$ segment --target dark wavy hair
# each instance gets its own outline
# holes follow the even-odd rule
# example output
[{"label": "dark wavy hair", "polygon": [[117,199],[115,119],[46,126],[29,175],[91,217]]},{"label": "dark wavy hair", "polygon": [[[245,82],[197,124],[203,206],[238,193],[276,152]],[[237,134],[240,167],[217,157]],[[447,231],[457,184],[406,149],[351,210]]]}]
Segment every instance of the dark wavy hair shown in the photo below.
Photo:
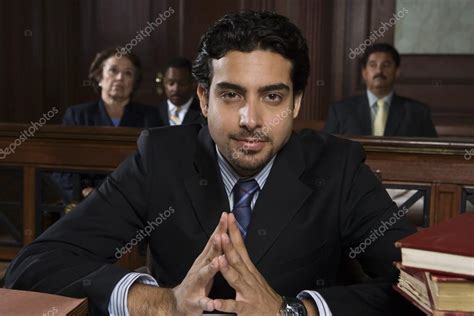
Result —
[{"label": "dark wavy hair", "polygon": [[387,43],[377,43],[368,47],[360,61],[362,68],[365,68],[367,64],[370,55],[377,52],[381,52],[390,54],[397,68],[400,66],[400,56],[397,50],[391,45]]},{"label": "dark wavy hair", "polygon": [[281,55],[292,63],[291,75],[294,92],[303,92],[308,80],[310,66],[307,43],[301,32],[296,25],[289,21],[287,17],[271,12],[244,11],[239,13],[228,14],[220,19],[202,36],[199,47],[198,54],[193,64],[193,74],[199,84],[208,90],[212,79],[212,59],[220,59],[229,51],[251,52],[255,50],[267,50]]},{"label": "dark wavy hair", "polygon": [[138,88],[141,82],[143,72],[141,62],[137,55],[131,52],[124,51],[119,48],[107,48],[97,53],[93,61],[90,66],[89,71],[89,79],[91,82],[95,92],[100,93],[101,88],[98,84],[102,78],[102,73],[105,61],[111,57],[116,56],[120,56],[129,59],[133,65],[135,69],[134,83],[132,91],[132,95]]}]

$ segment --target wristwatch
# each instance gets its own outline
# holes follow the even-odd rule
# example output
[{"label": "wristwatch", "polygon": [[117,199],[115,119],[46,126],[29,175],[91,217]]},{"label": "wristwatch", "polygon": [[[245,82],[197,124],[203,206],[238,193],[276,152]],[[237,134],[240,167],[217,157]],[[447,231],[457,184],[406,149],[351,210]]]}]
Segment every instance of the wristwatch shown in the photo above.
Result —
[{"label": "wristwatch", "polygon": [[307,316],[307,311],[302,301],[296,298],[288,297],[286,297],[282,296],[283,302],[280,308],[279,315],[282,316]]}]

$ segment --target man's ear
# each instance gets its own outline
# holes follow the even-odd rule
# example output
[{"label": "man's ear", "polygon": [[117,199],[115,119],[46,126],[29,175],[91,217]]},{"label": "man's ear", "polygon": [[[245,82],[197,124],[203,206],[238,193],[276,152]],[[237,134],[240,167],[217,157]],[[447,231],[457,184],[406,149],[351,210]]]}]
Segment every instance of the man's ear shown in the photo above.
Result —
[{"label": "man's ear", "polygon": [[294,97],[294,104],[293,115],[293,119],[296,119],[299,113],[302,101],[303,95],[304,94],[303,91],[299,91],[301,92],[297,92]]},{"label": "man's ear", "polygon": [[197,88],[197,94],[200,101],[200,105],[203,116],[207,118],[208,110],[208,90],[201,85],[198,85]]}]

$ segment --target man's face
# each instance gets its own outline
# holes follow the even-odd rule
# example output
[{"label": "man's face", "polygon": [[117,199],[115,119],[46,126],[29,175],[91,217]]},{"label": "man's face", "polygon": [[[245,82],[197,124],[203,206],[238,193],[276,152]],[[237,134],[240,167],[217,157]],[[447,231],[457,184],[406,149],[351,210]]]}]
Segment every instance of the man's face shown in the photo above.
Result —
[{"label": "man's face", "polygon": [[226,159],[241,176],[252,176],[259,172],[274,155],[285,145],[291,134],[293,123],[293,119],[297,117],[301,103],[302,93],[295,95],[291,78],[291,62],[280,55],[269,51],[257,50],[249,53],[230,51],[221,59],[212,61],[213,77],[208,91],[199,85],[198,92],[201,103],[202,112],[207,117],[210,134],[220,151]]},{"label": "man's face", "polygon": [[377,96],[382,97],[391,92],[393,89],[394,84],[399,75],[399,70],[396,66],[391,54],[383,52],[376,52],[371,54],[370,53],[366,66],[362,70],[362,75],[366,83],[368,89]]},{"label": "man's face", "polygon": [[174,105],[179,106],[183,105],[190,99],[194,92],[196,88],[192,75],[187,68],[178,68],[170,67],[166,72],[164,78],[164,89],[167,97]]}]

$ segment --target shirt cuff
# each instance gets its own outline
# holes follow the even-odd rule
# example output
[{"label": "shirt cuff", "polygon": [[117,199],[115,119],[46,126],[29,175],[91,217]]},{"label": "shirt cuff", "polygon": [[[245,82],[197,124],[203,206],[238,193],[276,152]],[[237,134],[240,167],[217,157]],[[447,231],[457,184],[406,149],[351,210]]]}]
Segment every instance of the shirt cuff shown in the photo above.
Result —
[{"label": "shirt cuff", "polygon": [[113,316],[129,316],[128,309],[128,292],[132,284],[136,282],[143,284],[159,287],[157,282],[154,278],[149,275],[135,272],[132,272],[127,274],[117,283],[112,292],[109,303],[108,308],[109,314]]},{"label": "shirt cuff", "polygon": [[305,290],[305,291],[300,292],[297,297],[297,298],[301,300],[305,298],[312,298],[315,303],[318,310],[319,316],[332,316],[332,314],[326,302],[323,298],[318,292]]}]

